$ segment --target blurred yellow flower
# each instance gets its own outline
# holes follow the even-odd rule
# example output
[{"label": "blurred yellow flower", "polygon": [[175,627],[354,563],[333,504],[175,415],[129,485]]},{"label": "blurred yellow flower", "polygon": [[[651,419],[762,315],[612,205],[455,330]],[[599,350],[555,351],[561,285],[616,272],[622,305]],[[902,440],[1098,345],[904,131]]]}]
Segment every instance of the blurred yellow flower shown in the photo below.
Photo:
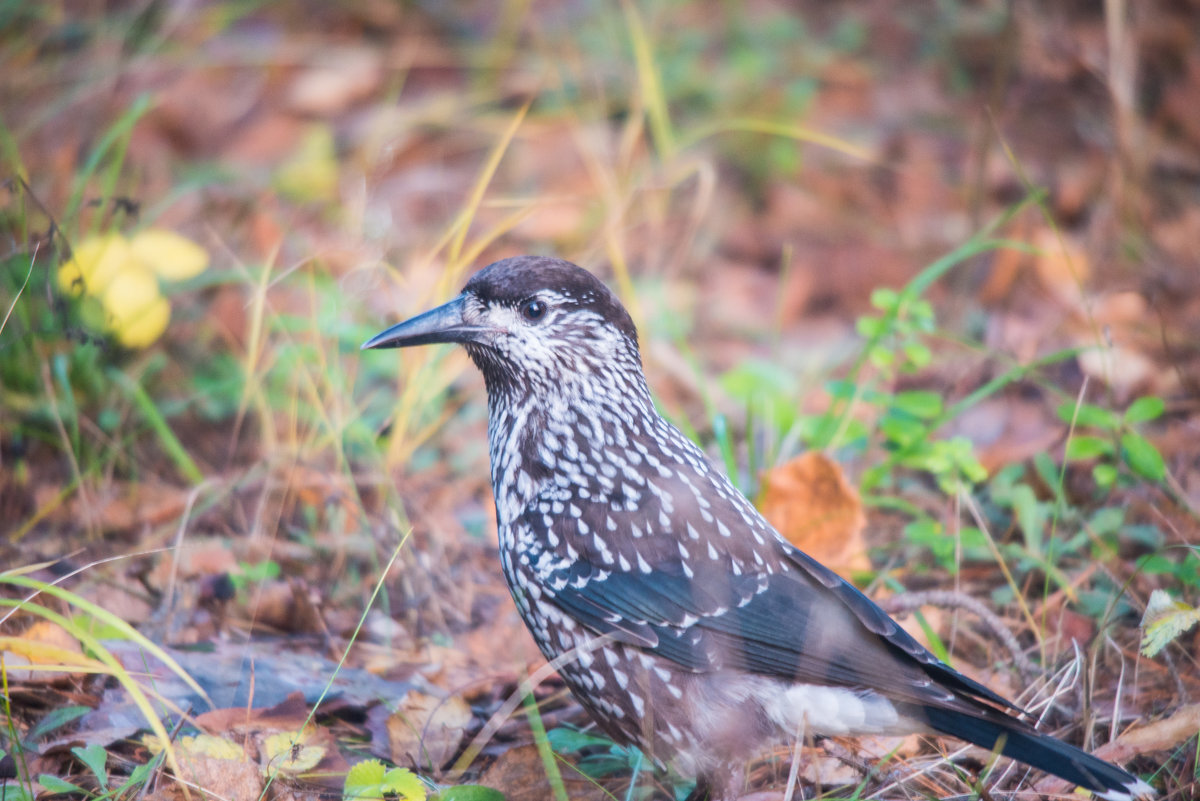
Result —
[{"label": "blurred yellow flower", "polygon": [[124,346],[131,348],[143,348],[154,342],[166,329],[170,316],[170,305],[160,293],[157,279],[152,272],[139,264],[135,263],[118,273],[109,284],[100,300],[107,314],[109,329]]},{"label": "blurred yellow flower", "polygon": [[134,259],[127,239],[118,233],[110,233],[85,239],[74,251],[72,258],[61,267],[58,273],[59,286],[64,291],[74,295],[87,294],[95,296],[101,294],[115,275]]},{"label": "blurred yellow flower", "polygon": [[191,278],[208,267],[209,255],[201,246],[178,234],[164,229],[147,229],[129,239],[116,232],[86,238],[75,250],[71,259],[59,268],[58,284],[65,293],[84,294],[98,299],[105,313],[105,325],[121,344],[130,348],[143,348],[157,340],[166,329],[170,318],[170,305],[160,291],[160,279],[175,281]]},{"label": "blurred yellow flower", "polygon": [[178,281],[194,277],[204,271],[208,267],[209,255],[204,248],[187,238],[167,229],[147,229],[135,235],[130,242],[133,256],[151,269],[159,276],[167,280]]}]

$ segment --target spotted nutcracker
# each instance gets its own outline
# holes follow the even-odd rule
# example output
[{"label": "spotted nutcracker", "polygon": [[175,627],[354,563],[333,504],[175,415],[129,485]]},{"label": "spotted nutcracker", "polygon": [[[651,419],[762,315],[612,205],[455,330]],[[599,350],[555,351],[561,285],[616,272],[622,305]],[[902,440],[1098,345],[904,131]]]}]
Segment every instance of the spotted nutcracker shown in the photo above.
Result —
[{"label": "spotted nutcracker", "polygon": [[497,261],[474,276],[456,299],[378,334],[363,349],[459,342],[483,374],[488,396],[490,458],[503,570],[518,609],[544,656],[556,661],[573,694],[610,736],[699,779],[715,799],[736,799],[744,787],[744,765],[763,748],[799,735],[850,735],[931,732],[953,736],[1051,773],[1114,801],[1152,797],[1150,785],[1121,769],[1032,728],[1009,701],[936,659],[857,589],[781,538],[699,448],[657,412],[642,370],[635,326],[616,296],[591,274],[564,260],[527,256]]}]

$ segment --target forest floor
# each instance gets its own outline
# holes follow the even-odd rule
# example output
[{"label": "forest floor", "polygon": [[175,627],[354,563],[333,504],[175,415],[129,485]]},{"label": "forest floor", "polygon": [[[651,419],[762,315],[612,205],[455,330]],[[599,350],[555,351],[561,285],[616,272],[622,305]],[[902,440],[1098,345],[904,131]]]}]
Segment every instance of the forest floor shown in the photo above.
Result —
[{"label": "forest floor", "polygon": [[[359,353],[368,336],[450,297],[479,266],[518,253],[556,254],[593,270],[618,292],[638,323],[647,375],[662,412],[707,450],[787,538],[858,584],[943,659],[1031,711],[1042,728],[1128,767],[1173,800],[1200,797],[1200,173],[1200,5],[1189,0],[1094,3],[820,3],[549,2],[148,2],[0,4],[0,798],[374,798],[523,799],[684,798],[691,785],[602,737],[538,653],[511,603],[497,560],[482,380],[459,349]],[[953,741],[917,736],[820,742],[802,748],[799,790],[826,798],[1060,797],[1072,788]],[[747,797],[782,800],[794,754],[781,748],[750,766]]]}]

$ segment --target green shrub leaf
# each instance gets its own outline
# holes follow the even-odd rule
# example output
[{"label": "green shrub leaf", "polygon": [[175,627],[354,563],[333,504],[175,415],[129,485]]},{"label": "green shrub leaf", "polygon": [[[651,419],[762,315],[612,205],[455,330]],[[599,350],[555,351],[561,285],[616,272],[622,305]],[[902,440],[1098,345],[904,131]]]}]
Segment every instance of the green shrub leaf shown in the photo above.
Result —
[{"label": "green shrub leaf", "polygon": [[71,747],[71,752],[84,763],[91,772],[95,775],[103,790],[107,790],[108,776],[106,764],[108,755],[105,749],[97,743],[84,747]]},{"label": "green shrub leaf", "polygon": [[1132,432],[1128,432],[1121,437],[1122,450],[1126,461],[1134,472],[1147,479],[1154,481],[1161,481],[1165,476],[1165,463],[1159,451],[1147,440],[1139,434]]},{"label": "green shrub leaf", "polygon": [[1132,424],[1140,423],[1156,419],[1163,414],[1165,407],[1164,401],[1160,398],[1153,396],[1148,396],[1137,399],[1129,406],[1124,415],[1125,422]]},{"label": "green shrub leaf", "polygon": [[1114,448],[1113,443],[1107,438],[1088,435],[1078,435],[1071,438],[1067,443],[1065,454],[1066,461],[1081,461],[1088,460],[1103,456],[1109,456],[1113,454]]},{"label": "green shrub leaf", "polygon": [[1120,419],[1112,411],[1090,404],[1081,404],[1077,407],[1075,403],[1068,402],[1060,405],[1057,410],[1059,418],[1068,423],[1074,420],[1077,426],[1102,428],[1108,430],[1116,430],[1120,425]]},{"label": "green shrub leaf", "polygon": [[1092,471],[1094,480],[1100,489],[1109,489],[1114,485],[1118,476],[1117,468],[1113,464],[1103,463],[1094,466]]},{"label": "green shrub leaf", "polygon": [[942,396],[936,392],[924,391],[904,391],[896,394],[893,401],[894,407],[915,417],[922,419],[932,419],[941,413],[943,409],[943,403]]}]

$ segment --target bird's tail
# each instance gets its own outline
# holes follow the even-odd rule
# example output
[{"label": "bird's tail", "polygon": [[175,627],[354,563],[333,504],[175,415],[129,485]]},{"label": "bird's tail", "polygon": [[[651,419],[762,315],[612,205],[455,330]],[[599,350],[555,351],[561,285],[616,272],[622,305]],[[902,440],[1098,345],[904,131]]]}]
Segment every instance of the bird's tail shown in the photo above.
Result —
[{"label": "bird's tail", "polygon": [[930,727],[934,730],[991,750],[999,749],[1002,755],[1047,772],[1091,791],[1107,801],[1137,801],[1153,798],[1155,793],[1147,783],[1124,770],[1057,739],[1034,731],[1018,721],[989,716],[979,717],[963,712],[925,706],[922,711]]}]

